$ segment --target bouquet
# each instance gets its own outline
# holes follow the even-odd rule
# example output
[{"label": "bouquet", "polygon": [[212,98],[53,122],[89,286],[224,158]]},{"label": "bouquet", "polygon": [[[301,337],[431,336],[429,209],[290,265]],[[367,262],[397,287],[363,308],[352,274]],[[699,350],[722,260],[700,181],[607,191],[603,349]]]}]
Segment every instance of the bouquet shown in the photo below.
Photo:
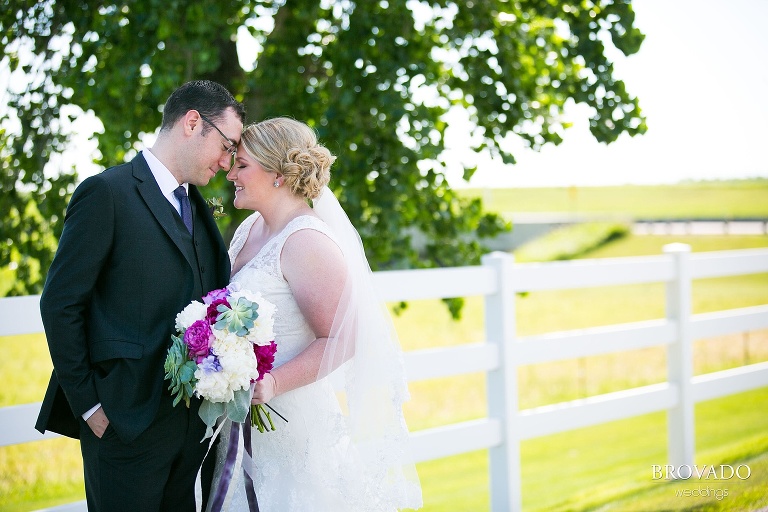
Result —
[{"label": "bouquet", "polygon": [[[183,401],[189,408],[191,396],[203,398],[199,413],[207,428],[204,439],[213,436],[213,427],[218,419],[225,415],[234,422],[243,423],[248,415],[253,383],[272,369],[276,347],[273,330],[276,307],[259,294],[244,290],[235,282],[224,288],[211,291],[203,298],[203,302],[193,301],[176,316],[176,330],[164,364],[165,379],[170,381],[169,389],[174,397],[173,406]],[[252,411],[252,422],[262,430],[265,426],[259,409]],[[271,419],[267,413],[267,418],[274,431]]]}]

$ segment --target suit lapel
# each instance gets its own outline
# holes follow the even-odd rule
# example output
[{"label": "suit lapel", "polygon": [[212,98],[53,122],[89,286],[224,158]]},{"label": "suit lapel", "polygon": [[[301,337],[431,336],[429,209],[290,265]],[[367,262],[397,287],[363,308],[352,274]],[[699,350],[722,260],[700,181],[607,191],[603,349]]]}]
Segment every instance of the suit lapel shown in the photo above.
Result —
[{"label": "suit lapel", "polygon": [[[189,195],[191,200],[196,206],[198,214],[215,245],[215,251],[217,258],[220,262],[219,269],[225,280],[229,280],[229,261],[227,249],[218,227],[214,219],[210,208],[196,186],[189,185]],[[220,268],[223,264],[226,268]]]},{"label": "suit lapel", "polygon": [[211,209],[196,186],[190,185],[189,188],[189,195],[191,200],[196,204],[198,214],[206,228],[212,235],[217,245],[216,250],[226,252],[226,248],[217,225],[216,225]]},{"label": "suit lapel", "polygon": [[193,263],[185,247],[181,232],[178,228],[178,224],[168,201],[162,193],[150,170],[148,165],[142,156],[139,155],[132,160],[133,174],[138,181],[137,186],[138,191],[148,208],[156,219],[165,232],[178,248],[184,256],[190,266],[193,267]]}]

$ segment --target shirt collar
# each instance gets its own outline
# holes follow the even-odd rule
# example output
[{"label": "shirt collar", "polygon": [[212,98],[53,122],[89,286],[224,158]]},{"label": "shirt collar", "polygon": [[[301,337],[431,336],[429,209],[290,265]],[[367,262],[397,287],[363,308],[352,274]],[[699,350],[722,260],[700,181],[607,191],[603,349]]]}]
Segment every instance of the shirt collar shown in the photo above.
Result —
[{"label": "shirt collar", "polygon": [[[173,197],[173,192],[179,185],[177,180],[163,163],[148,149],[144,149],[142,153],[155,179],[159,186],[162,193],[167,197]],[[188,193],[188,183],[183,183],[182,185]]]}]

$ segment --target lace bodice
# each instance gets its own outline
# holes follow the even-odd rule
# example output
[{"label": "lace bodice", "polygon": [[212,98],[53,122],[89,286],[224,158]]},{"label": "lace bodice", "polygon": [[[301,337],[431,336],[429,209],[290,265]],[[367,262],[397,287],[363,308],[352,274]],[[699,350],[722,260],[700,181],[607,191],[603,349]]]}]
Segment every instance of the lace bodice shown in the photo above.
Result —
[{"label": "lace bodice", "polygon": [[[252,259],[244,264],[232,277],[232,282],[238,282],[242,287],[262,294],[268,300],[274,303],[277,307],[275,322],[276,341],[278,348],[275,359],[275,367],[294,357],[314,340],[314,336],[300,311],[290,288],[282,273],[280,258],[286,240],[293,234],[300,230],[311,229],[318,231],[333,239],[332,234],[325,223],[313,216],[305,215],[291,220],[282,231],[268,241]],[[254,213],[239,226],[230,244],[229,255],[232,266],[245,243],[252,226],[260,217],[260,213]]]},{"label": "lace bodice", "polygon": [[[286,240],[297,231],[304,229],[311,229],[321,232],[335,241],[334,237],[327,225],[321,220],[313,216],[304,215],[295,218],[288,223],[283,230],[267,242],[258,253],[236,273],[240,274],[246,267],[257,267],[263,269],[275,278],[282,278],[282,273],[280,265],[280,255]],[[261,216],[257,211],[244,220],[236,231],[231,242],[229,250],[230,263],[234,265],[236,257],[242,249],[254,224]],[[233,275],[234,281],[238,275]]]}]

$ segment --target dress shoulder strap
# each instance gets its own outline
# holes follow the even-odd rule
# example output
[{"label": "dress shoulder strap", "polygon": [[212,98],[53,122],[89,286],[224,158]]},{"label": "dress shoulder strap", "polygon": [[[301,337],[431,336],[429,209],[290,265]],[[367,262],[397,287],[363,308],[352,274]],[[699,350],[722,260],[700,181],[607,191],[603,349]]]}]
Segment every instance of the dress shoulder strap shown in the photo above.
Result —
[{"label": "dress shoulder strap", "polygon": [[308,215],[302,215],[291,220],[286,226],[280,234],[278,238],[281,239],[280,243],[281,247],[289,237],[296,232],[301,230],[308,229],[319,231],[335,241],[334,235],[328,225],[320,219],[316,217]]},{"label": "dress shoulder strap", "polygon": [[233,265],[237,256],[242,249],[247,239],[254,222],[262,215],[258,212],[254,212],[241,223],[237,228],[230,243],[230,246],[228,252],[230,260],[230,264]]}]

